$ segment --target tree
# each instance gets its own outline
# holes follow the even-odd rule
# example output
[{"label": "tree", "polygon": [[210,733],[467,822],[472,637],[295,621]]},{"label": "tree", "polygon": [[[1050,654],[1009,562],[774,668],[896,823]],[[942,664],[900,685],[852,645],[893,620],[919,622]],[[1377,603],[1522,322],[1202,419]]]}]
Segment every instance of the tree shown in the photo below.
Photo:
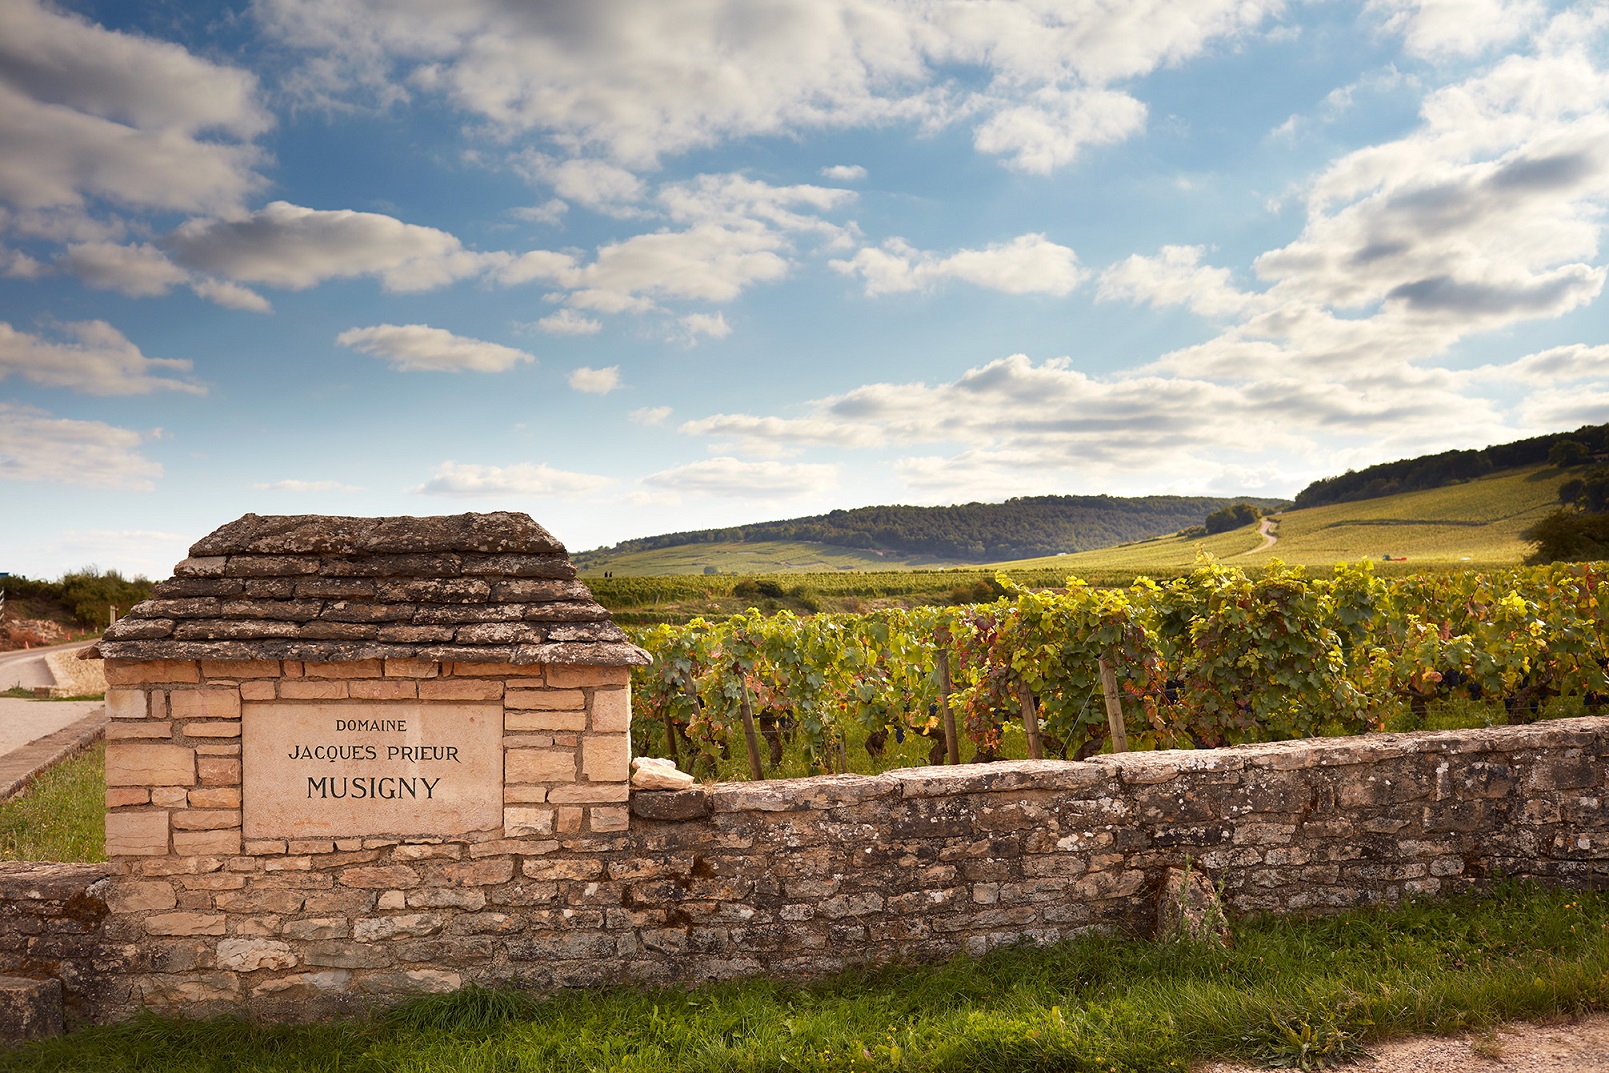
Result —
[{"label": "tree", "polygon": [[1609,559],[1609,513],[1584,513],[1569,507],[1561,507],[1551,512],[1521,533],[1521,538],[1532,544],[1536,549],[1527,559],[1527,563],[1538,564],[1557,562],[1590,561]]},{"label": "tree", "polygon": [[1256,523],[1261,517],[1261,511],[1253,504],[1241,502],[1223,508],[1208,515],[1205,520],[1206,531],[1210,534],[1221,533]]},{"label": "tree", "polygon": [[1579,441],[1570,439],[1556,441],[1548,452],[1548,464],[1561,468],[1569,468],[1586,462],[1590,456],[1587,446]]}]

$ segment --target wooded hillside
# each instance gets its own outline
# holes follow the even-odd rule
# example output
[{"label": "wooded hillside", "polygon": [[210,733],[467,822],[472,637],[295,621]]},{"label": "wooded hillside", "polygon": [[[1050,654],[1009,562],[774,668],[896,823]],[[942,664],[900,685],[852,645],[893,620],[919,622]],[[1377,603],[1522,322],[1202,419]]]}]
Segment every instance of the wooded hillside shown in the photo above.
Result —
[{"label": "wooded hillside", "polygon": [[1012,498],[1002,503],[973,503],[943,507],[881,506],[834,511],[823,515],[726,528],[674,533],[622,542],[610,548],[577,556],[578,562],[591,553],[644,551],[692,544],[773,541],[813,541],[842,546],[938,556],[963,561],[986,562],[1087,550],[1171,533],[1201,523],[1209,513],[1236,502],[1251,502],[1264,507],[1286,506],[1287,500],[1174,496],[1123,498],[1103,496],[1043,496]]}]

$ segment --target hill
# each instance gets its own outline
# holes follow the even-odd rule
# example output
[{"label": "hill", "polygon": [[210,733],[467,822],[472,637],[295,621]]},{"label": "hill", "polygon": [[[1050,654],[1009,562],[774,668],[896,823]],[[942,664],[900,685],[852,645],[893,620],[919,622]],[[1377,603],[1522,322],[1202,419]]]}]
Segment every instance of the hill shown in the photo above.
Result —
[{"label": "hill", "polygon": [[1459,450],[1384,463],[1313,482],[1296,495],[1294,506],[1304,508],[1382,497],[1403,492],[1443,487],[1505,470],[1546,464],[1556,443],[1571,439],[1583,445],[1589,455],[1601,455],[1609,451],[1609,425],[1588,425],[1571,432],[1554,433],[1474,450]]},{"label": "hill", "polygon": [[1166,537],[1073,555],[1023,560],[1000,564],[1011,569],[1032,569],[1060,565],[1070,573],[1108,576],[1116,572],[1173,575],[1189,569],[1200,551],[1247,569],[1276,557],[1288,563],[1320,566],[1359,560],[1407,559],[1410,567],[1519,564],[1532,549],[1518,534],[1557,506],[1558,489],[1568,474],[1552,466],[1536,466],[1505,471],[1438,488],[1313,507],[1287,509],[1276,516],[1273,527],[1278,542],[1266,548],[1255,526],[1204,538]]},{"label": "hill", "polygon": [[[828,514],[727,528],[684,532],[631,540],[573,556],[583,573],[611,572],[641,574],[702,573],[709,569],[753,572],[755,566],[768,565],[780,570],[866,569],[954,564],[973,564],[1081,551],[1172,533],[1201,523],[1208,514],[1239,501],[1272,508],[1286,505],[1287,500],[1173,496],[1124,497],[1100,496],[1023,496],[1000,503],[972,503],[942,507],[882,506],[833,511]],[[755,553],[746,563],[744,552]]]}]

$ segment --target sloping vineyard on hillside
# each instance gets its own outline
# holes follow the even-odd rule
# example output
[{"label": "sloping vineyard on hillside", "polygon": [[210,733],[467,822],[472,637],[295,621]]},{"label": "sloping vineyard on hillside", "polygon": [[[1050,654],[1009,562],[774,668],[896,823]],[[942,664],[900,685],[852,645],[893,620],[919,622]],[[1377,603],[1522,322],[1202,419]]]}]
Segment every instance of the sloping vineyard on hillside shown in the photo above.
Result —
[{"label": "sloping vineyard on hillside", "polygon": [[1275,564],[1255,578],[1217,563],[1204,563],[1186,576],[1160,584],[1142,578],[1127,589],[1103,589],[1070,578],[1063,590],[1029,590],[1000,577],[1007,595],[989,604],[881,610],[857,615],[738,614],[728,619],[640,628],[633,638],[655,655],[653,664],[634,673],[636,748],[639,754],[669,756],[696,773],[713,774],[721,757],[746,755],[751,778],[777,773],[789,748],[802,747],[811,771],[847,771],[849,731],[875,758],[896,743],[920,742],[886,764],[957,761],[962,739],[981,760],[998,756],[1004,734],[1023,732],[1031,754],[1081,759],[1101,750],[1120,731],[1131,748],[1200,747],[1382,729],[1385,714],[1453,695],[1501,703],[1508,722],[1528,722],[1549,698],[1574,695],[1593,708],[1609,697],[1600,564],[1580,564],[1391,578],[1377,577],[1366,562],[1312,577],[1304,569]]}]

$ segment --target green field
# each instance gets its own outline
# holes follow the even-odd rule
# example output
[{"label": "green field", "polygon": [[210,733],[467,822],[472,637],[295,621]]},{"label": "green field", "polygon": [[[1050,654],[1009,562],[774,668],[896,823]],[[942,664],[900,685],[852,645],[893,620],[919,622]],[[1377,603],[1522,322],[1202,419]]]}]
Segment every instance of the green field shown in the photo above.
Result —
[{"label": "green field", "polygon": [[758,541],[739,543],[697,543],[647,551],[627,552],[581,552],[572,558],[582,576],[591,578],[607,571],[619,575],[648,576],[703,575],[712,567],[721,574],[749,575],[847,571],[882,571],[897,569],[946,567],[953,563],[928,556],[910,556],[894,552],[880,553],[868,550],[805,541]]},{"label": "green field", "polygon": [[1060,568],[1074,574],[1104,576],[1119,572],[1173,575],[1188,570],[1200,552],[1248,569],[1275,558],[1294,565],[1327,566],[1342,562],[1406,557],[1408,568],[1515,565],[1531,550],[1518,534],[1557,505],[1558,488],[1568,475],[1553,467],[1503,472],[1460,484],[1349,503],[1286,511],[1277,516],[1276,545],[1258,551],[1263,542],[1252,527],[1204,538],[1167,537],[1076,554],[998,564],[1005,569]]}]

